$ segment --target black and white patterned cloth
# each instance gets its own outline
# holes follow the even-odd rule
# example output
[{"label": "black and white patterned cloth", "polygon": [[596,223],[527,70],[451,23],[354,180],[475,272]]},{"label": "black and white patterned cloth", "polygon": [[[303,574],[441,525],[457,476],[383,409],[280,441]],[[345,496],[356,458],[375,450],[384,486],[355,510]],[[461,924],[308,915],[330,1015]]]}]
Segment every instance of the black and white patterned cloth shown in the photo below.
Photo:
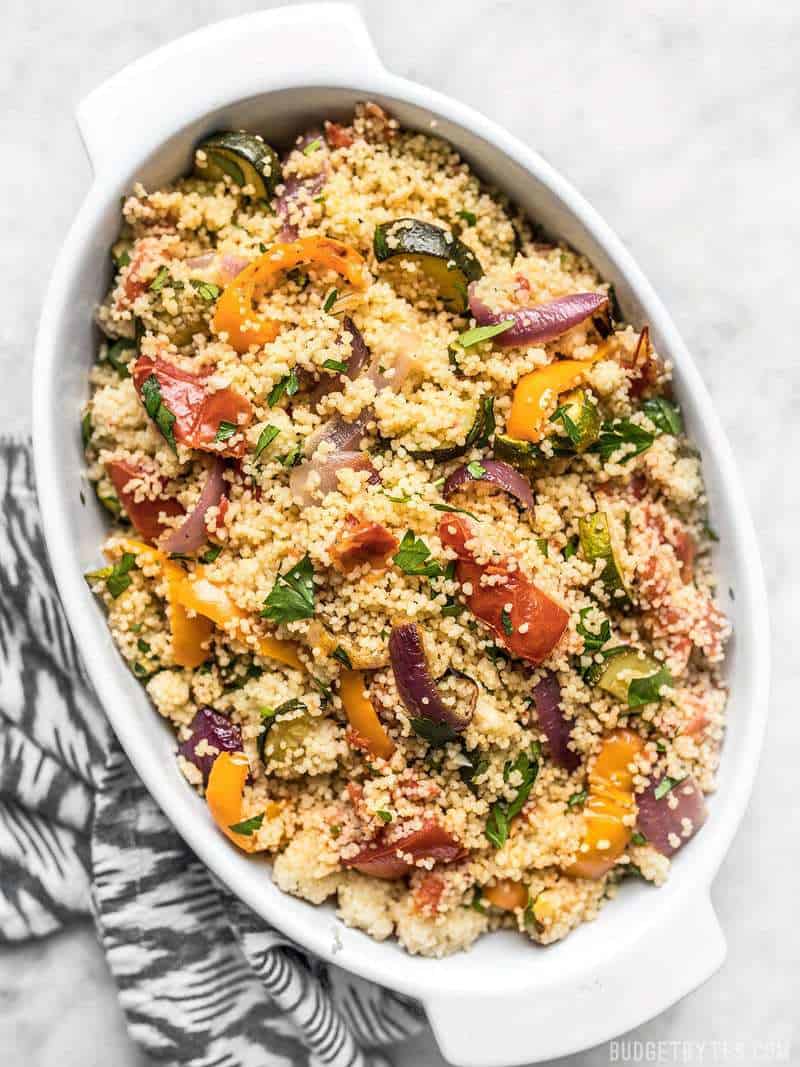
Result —
[{"label": "black and white patterned cloth", "polygon": [[419,1030],[423,1016],[418,1005],[308,956],[222,889],[188,848],[148,794],[115,739],[98,704],[54,590],[36,504],[29,442],[1,439],[0,448],[0,944],[42,937],[91,914],[118,989],[130,1032],[155,1063],[195,1067],[379,1067],[387,1062],[379,1047]]}]

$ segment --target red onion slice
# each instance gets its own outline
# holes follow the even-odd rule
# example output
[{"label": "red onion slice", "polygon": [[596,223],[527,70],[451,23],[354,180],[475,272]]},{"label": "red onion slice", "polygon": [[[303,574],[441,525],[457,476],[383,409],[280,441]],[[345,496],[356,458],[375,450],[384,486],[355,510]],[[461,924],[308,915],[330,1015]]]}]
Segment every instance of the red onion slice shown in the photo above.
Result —
[{"label": "red onion slice", "polygon": [[472,314],[479,325],[494,325],[513,319],[515,324],[492,339],[499,347],[511,347],[517,345],[552,341],[595,314],[608,303],[608,295],[591,292],[572,294],[540,304],[527,307],[494,312],[474,294],[474,283],[470,287],[469,304]]},{"label": "red onion slice", "polygon": [[341,392],[346,380],[353,380],[358,376],[369,361],[370,353],[362,335],[350,316],[344,316],[343,321],[344,330],[352,336],[351,353],[347,361],[345,370],[338,374],[326,374],[319,382],[311,393],[309,399],[315,409],[324,397],[332,392]]},{"label": "red onion slice", "polygon": [[[222,714],[208,707],[202,707],[195,715],[190,726],[191,736],[179,745],[178,753],[201,770],[206,784],[217,755],[222,752],[235,752],[242,751],[242,739],[239,727]],[[201,741],[205,741],[216,750],[198,755],[195,750]]]},{"label": "red onion slice", "polygon": [[465,464],[456,468],[443,483],[442,494],[446,500],[461,490],[474,484],[483,484],[492,485],[503,490],[516,499],[527,510],[534,506],[533,492],[527,479],[519,472],[505,462],[491,459],[483,459],[475,463]]},{"label": "red onion slice", "polygon": [[549,670],[533,689],[533,697],[539,726],[546,735],[550,754],[553,760],[560,766],[572,773],[579,767],[580,761],[579,755],[567,746],[570,738],[571,726],[564,716],[561,706],[561,688],[556,674]]},{"label": "red onion slice", "polygon": [[[356,451],[341,451],[327,454],[323,457],[316,457],[294,469],[290,477],[290,489],[297,504],[304,507],[312,504],[338,488],[338,471],[345,469],[371,472],[366,484],[379,484],[380,477],[367,453]],[[318,482],[314,475],[319,475]]]},{"label": "red onion slice", "polygon": [[[388,844],[382,839],[364,848],[354,858],[344,861],[345,866],[354,868],[367,875],[387,880],[399,879],[412,870],[418,860],[431,859],[438,863],[449,864],[467,857],[468,853],[460,843],[435,821],[429,820],[418,830],[400,837]],[[405,859],[408,854],[412,856],[411,862]]]},{"label": "red onion slice", "polygon": [[330,445],[335,452],[351,451],[357,449],[365,435],[367,424],[372,416],[372,409],[365,409],[354,422],[348,422],[337,416],[327,422],[310,436],[305,443],[305,451],[307,456],[313,456],[320,445],[324,442]]},{"label": "red onion slice", "polygon": [[[298,226],[289,219],[295,201],[303,201],[307,203],[321,191],[327,179],[328,169],[326,160],[322,170],[317,174],[304,177],[292,175],[283,182],[282,192],[277,196],[275,203],[276,212],[284,222],[278,236],[279,241],[295,241],[298,236]],[[298,138],[294,149],[301,151],[316,140],[324,141],[322,131],[312,130]]]},{"label": "red onion slice", "polygon": [[[669,858],[698,831],[708,815],[703,794],[692,776],[687,776],[667,793],[657,799],[656,795],[664,778],[653,781],[646,791],[636,796],[638,808],[637,827],[655,849]],[[691,825],[688,834],[683,825],[683,819],[688,819]]]},{"label": "red onion slice", "polygon": [[225,464],[221,458],[215,456],[208,477],[197,504],[178,529],[171,532],[161,546],[165,552],[182,554],[194,551],[206,544],[207,536],[205,516],[208,509],[219,504],[225,489],[225,482],[224,478]]},{"label": "red onion slice", "polygon": [[219,254],[211,251],[185,261],[185,265],[192,270],[202,272],[206,276],[204,280],[212,280],[216,283],[225,286],[251,263],[251,258],[230,253]]},{"label": "red onion slice", "polygon": [[419,628],[415,623],[393,626],[389,641],[389,653],[396,685],[402,702],[412,717],[425,719],[448,725],[456,732],[462,732],[468,725],[472,717],[477,697],[477,688],[470,706],[462,710],[449,706],[444,702],[429,669]]}]

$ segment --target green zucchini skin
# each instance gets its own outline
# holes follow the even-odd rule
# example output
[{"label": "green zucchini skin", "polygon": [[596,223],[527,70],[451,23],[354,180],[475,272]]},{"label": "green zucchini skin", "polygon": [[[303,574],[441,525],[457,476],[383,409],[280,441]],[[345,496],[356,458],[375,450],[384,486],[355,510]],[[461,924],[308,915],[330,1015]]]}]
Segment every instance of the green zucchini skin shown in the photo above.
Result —
[{"label": "green zucchini skin", "polygon": [[579,518],[578,529],[580,546],[585,559],[591,562],[598,560],[605,560],[605,565],[601,575],[601,581],[612,599],[612,605],[621,607],[629,605],[631,601],[630,594],[624,581],[623,572],[615,551],[609,519],[605,512],[596,512]]},{"label": "green zucchini skin", "polygon": [[585,676],[588,683],[601,689],[623,704],[628,704],[628,691],[632,679],[648,678],[658,673],[664,665],[639,649],[628,646],[623,646],[609,651],[604,662],[594,664],[590,667]]},{"label": "green zucchini skin", "polygon": [[575,389],[562,398],[557,413],[563,413],[560,420],[568,434],[567,440],[558,442],[568,449],[572,448],[578,455],[584,452],[600,437],[602,418],[598,408],[584,389]]},{"label": "green zucchini skin", "polygon": [[468,308],[468,287],[470,283],[479,280],[484,274],[483,268],[475,255],[467,245],[441,227],[423,221],[405,217],[380,224],[375,229],[373,245],[376,259],[380,263],[398,259],[411,259],[418,263],[435,286],[444,302],[452,310],[463,314]]},{"label": "green zucchini skin", "polygon": [[543,455],[539,447],[532,442],[518,440],[507,435],[495,434],[493,441],[493,454],[496,458],[504,461],[524,471],[531,471],[542,461]]},{"label": "green zucchini skin", "polygon": [[437,462],[445,462],[462,456],[475,445],[486,445],[494,429],[494,396],[483,396],[479,402],[475,417],[463,444],[448,446],[427,450],[408,450],[408,454],[415,459],[432,459]]},{"label": "green zucchini skin", "polygon": [[240,188],[251,184],[255,190],[255,199],[269,199],[282,181],[282,172],[278,155],[272,147],[255,135],[231,131],[219,133],[207,138],[197,145],[196,151],[203,151],[206,156],[206,163],[202,168],[195,164],[195,177],[218,182],[227,174]]}]

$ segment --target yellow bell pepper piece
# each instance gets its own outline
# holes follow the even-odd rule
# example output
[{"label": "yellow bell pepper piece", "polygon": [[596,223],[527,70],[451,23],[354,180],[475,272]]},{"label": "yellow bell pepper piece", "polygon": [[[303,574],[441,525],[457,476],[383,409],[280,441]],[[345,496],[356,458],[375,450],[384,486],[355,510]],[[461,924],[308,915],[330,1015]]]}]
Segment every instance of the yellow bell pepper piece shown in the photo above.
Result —
[{"label": "yellow bell pepper piece", "polygon": [[577,386],[599,356],[587,360],[559,360],[523,376],[516,385],[506,429],[507,434],[514,439],[536,442],[543,436],[547,421],[557,407],[559,396]]},{"label": "yellow bell pepper piece", "polygon": [[631,764],[644,752],[644,742],[638,734],[626,729],[615,729],[605,738],[589,775],[589,796],[583,808],[584,829],[582,846],[576,859],[565,872],[571,876],[595,879],[602,877],[613,865],[628,845],[634,827],[622,821],[636,812]]},{"label": "yellow bell pepper piece", "polygon": [[180,603],[179,592],[186,572],[174,561],[165,560],[162,565],[167,584],[168,617],[172,639],[172,647],[173,657],[177,665],[187,668],[199,667],[208,657],[208,643],[213,631],[213,621],[199,614],[190,616],[185,607]]},{"label": "yellow bell pepper piece", "polygon": [[[242,797],[249,770],[247,758],[243,752],[222,752],[216,758],[212,766],[206,790],[206,801],[212,817],[224,834],[240,848],[249,853],[256,851],[256,835],[238,834],[230,828],[242,822]],[[270,801],[263,815],[268,818],[273,817],[279,813],[281,805]]]},{"label": "yellow bell pepper piece", "polygon": [[317,264],[335,271],[347,280],[354,288],[364,290],[369,283],[369,277],[364,260],[356,250],[340,241],[327,237],[313,236],[286,243],[278,243],[240,272],[225,289],[217,302],[213,322],[216,333],[226,332],[229,344],[240,354],[247,352],[251,345],[263,345],[275,339],[283,326],[278,322],[258,315],[254,308],[254,303],[259,291],[272,284],[278,274],[292,269],[302,264]]},{"label": "yellow bell pepper piece", "polygon": [[502,879],[492,886],[483,889],[483,896],[489,903],[502,910],[511,911],[526,907],[528,899],[528,890],[522,883],[507,879]]},{"label": "yellow bell pepper piece", "polygon": [[365,739],[373,756],[389,759],[395,747],[382,725],[374,708],[365,691],[362,672],[354,670],[346,670],[341,674],[340,693],[345,711],[351,727]]}]

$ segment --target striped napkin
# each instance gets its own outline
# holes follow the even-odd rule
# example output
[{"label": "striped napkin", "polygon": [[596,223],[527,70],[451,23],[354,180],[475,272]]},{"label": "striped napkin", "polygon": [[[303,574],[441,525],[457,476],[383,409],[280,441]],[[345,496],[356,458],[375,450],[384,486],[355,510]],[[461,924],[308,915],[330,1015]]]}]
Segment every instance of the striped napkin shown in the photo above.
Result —
[{"label": "striped napkin", "polygon": [[212,878],[151,799],[115,739],[98,704],[55,592],[37,510],[29,441],[0,438],[0,893],[0,944],[47,936],[70,922],[92,915],[115,982],[131,1035],[156,1063],[195,1067],[381,1067],[387,1063],[380,1047],[417,1031],[424,1022],[419,1005],[311,957],[247,909]]}]

